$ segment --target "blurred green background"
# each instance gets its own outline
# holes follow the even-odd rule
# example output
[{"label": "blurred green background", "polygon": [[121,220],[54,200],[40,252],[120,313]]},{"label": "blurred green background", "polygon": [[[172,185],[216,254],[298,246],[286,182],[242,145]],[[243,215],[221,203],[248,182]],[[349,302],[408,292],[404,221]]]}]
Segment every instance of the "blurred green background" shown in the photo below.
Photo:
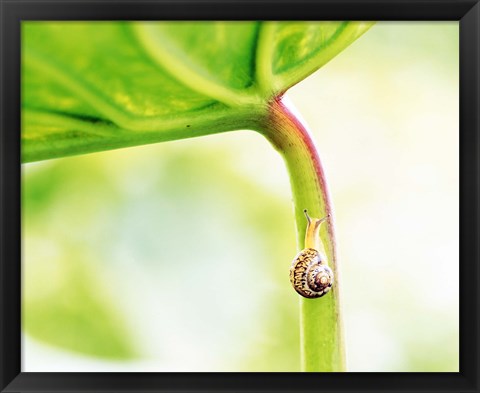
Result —
[{"label": "blurred green background", "polygon": [[[262,137],[250,130],[23,165],[22,215],[23,237],[23,371],[299,371],[298,295],[290,288],[287,271],[296,252],[294,222],[288,177],[281,158]],[[336,213],[340,261],[342,305],[346,337],[348,371],[458,371],[459,171],[458,22],[381,22],[312,76],[290,90],[288,95],[311,128],[325,166]]]}]

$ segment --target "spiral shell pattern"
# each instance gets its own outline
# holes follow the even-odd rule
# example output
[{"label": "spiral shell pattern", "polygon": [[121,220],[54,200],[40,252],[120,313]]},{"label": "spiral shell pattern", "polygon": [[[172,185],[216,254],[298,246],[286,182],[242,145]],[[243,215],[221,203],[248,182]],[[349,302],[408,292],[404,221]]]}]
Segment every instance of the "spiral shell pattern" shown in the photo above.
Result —
[{"label": "spiral shell pattern", "polygon": [[333,284],[334,279],[333,272],[322,259],[322,255],[316,250],[312,248],[308,248],[301,251],[294,259],[290,269],[290,280],[297,293],[307,298],[317,298],[327,294]]}]

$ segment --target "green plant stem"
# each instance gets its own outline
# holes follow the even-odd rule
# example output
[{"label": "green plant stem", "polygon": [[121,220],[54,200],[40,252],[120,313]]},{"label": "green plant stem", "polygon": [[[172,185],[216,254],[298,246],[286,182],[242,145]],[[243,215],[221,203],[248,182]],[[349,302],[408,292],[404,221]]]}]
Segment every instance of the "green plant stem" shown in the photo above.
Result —
[{"label": "green plant stem", "polygon": [[[306,127],[292,112],[280,97],[270,102],[268,114],[258,127],[258,131],[264,135],[284,158],[289,174],[292,188],[297,232],[297,244],[299,250],[303,249],[306,226],[306,221],[303,210],[307,208],[310,216],[320,218],[330,214],[329,224],[322,227],[320,234],[330,266],[334,272],[335,282],[331,292],[323,297],[315,299],[300,298],[300,328],[301,350],[301,365],[303,371],[345,371],[345,354],[339,298],[339,273],[337,263],[333,213],[324,173],[315,145]],[[292,290],[292,296],[296,296]]]}]

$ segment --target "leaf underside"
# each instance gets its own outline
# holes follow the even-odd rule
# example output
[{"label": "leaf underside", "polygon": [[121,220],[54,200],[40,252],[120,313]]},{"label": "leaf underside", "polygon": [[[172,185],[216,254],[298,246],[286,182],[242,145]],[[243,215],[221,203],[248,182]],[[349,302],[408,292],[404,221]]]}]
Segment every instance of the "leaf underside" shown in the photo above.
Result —
[{"label": "leaf underside", "polygon": [[319,68],[350,44],[372,25],[368,22],[48,22],[22,21],[22,162],[28,162],[156,142],[186,138],[248,127],[254,118],[261,115],[272,98],[281,94]]}]

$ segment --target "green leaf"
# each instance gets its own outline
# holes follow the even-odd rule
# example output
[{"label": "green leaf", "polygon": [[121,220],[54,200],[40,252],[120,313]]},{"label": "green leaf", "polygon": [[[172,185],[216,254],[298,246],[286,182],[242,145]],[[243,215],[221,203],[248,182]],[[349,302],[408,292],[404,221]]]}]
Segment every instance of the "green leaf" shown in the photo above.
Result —
[{"label": "green leaf", "polygon": [[[22,270],[23,274],[22,307],[22,326],[28,335],[45,344],[87,355],[109,359],[129,359],[138,357],[140,350],[132,339],[134,334],[117,298],[112,273],[99,252],[104,240],[98,233],[108,233],[108,225],[101,213],[103,206],[98,204],[99,196],[99,184],[103,185],[102,191],[108,198],[110,204],[114,204],[118,198],[118,192],[110,187],[108,175],[99,171],[92,160],[88,159],[80,167],[74,163],[52,161],[25,167],[22,176]],[[88,233],[78,228],[88,228]],[[80,210],[70,208],[81,206]],[[87,192],[95,188],[95,192]]]},{"label": "green leaf", "polygon": [[[25,330],[29,335],[42,342],[61,348],[93,356],[111,359],[131,359],[139,356],[131,343],[131,335],[127,330],[121,313],[106,292],[105,283],[87,260],[80,257],[85,251],[79,248],[75,252],[58,250],[57,244],[45,244],[45,240],[29,237],[26,242],[29,257],[25,267],[22,323]],[[43,257],[37,256],[40,252]]]},{"label": "green leaf", "polygon": [[266,115],[268,102],[322,66],[367,30],[371,24],[362,22],[30,22],[22,22],[22,161],[27,162],[169,140],[185,138],[250,127]]}]

